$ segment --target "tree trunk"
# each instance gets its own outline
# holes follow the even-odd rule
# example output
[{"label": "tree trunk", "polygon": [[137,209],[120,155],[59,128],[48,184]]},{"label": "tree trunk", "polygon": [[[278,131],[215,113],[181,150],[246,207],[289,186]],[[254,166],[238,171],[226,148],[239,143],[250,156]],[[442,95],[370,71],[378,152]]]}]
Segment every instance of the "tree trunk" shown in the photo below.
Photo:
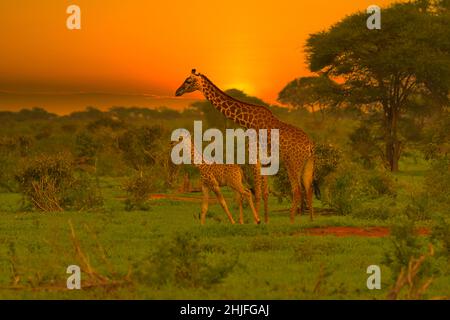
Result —
[{"label": "tree trunk", "polygon": [[395,172],[399,170],[399,162],[401,147],[401,143],[395,138],[397,137],[390,137],[390,138],[386,143],[386,155],[389,165],[390,171]]},{"label": "tree trunk", "polygon": [[398,138],[397,133],[397,129],[399,114],[398,108],[394,107],[385,108],[385,126],[386,134],[385,132],[386,155],[386,159],[392,172],[395,172],[399,170],[399,161],[401,153],[401,143]]}]

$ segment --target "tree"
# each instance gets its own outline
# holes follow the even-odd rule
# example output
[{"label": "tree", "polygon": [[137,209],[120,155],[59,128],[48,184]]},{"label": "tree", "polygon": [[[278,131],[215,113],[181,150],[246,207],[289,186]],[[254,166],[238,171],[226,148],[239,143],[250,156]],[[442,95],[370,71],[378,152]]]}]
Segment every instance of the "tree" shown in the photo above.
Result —
[{"label": "tree", "polygon": [[[391,170],[398,171],[398,164],[403,146],[398,134],[398,125],[401,118],[411,107],[413,98],[416,99],[418,95],[437,102],[441,107],[447,105],[450,85],[450,18],[448,1],[431,1],[422,0],[403,4],[395,4],[382,10],[382,30],[370,30],[366,28],[366,20],[368,16],[364,13],[357,13],[347,17],[327,30],[311,35],[306,43],[307,59],[310,70],[318,74],[315,80],[303,79],[297,83],[309,83],[316,92],[313,102],[325,102],[330,105],[341,101],[363,108],[370,107],[379,112],[384,135],[384,156]],[[337,89],[342,91],[338,96],[344,100],[335,100]],[[331,90],[324,90],[323,84],[328,84]],[[318,91],[327,97],[317,95]],[[324,76],[330,80],[321,80]],[[325,100],[330,99],[333,103]]]},{"label": "tree", "polygon": [[161,157],[167,155],[167,147],[163,142],[166,135],[165,129],[160,126],[157,125],[153,126],[145,126],[138,128],[132,128],[123,133],[118,139],[118,146],[122,153],[125,161],[128,165],[142,174],[144,169],[161,163]]},{"label": "tree", "polygon": [[336,107],[340,105],[343,100],[343,92],[341,86],[330,79],[326,76],[312,76],[310,77],[304,77],[293,80],[279,93],[277,100],[281,103],[290,105],[295,108],[299,108],[310,107],[312,112],[316,112],[316,107],[323,113],[325,107],[335,106]]}]

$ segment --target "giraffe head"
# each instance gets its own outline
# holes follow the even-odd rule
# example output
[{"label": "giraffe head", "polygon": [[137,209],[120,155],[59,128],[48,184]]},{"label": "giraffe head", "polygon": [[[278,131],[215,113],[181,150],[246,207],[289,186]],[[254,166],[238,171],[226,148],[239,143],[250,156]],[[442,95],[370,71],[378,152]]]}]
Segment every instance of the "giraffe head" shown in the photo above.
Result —
[{"label": "giraffe head", "polygon": [[196,71],[194,68],[191,73],[177,90],[175,94],[177,96],[181,96],[186,93],[195,92],[193,91],[201,90],[201,78],[199,73],[196,73]]}]

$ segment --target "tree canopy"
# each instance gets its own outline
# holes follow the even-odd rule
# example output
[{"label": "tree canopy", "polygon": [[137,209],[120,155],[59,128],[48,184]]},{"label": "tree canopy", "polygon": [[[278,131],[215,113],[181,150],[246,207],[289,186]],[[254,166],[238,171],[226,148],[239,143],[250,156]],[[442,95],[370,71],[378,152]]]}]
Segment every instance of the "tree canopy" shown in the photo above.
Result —
[{"label": "tree canopy", "polygon": [[432,1],[420,0],[407,3],[395,4],[382,10],[381,17],[382,25],[380,30],[370,30],[365,26],[368,15],[364,12],[356,13],[347,17],[327,30],[311,35],[306,44],[308,68],[318,76],[296,79],[280,92],[279,101],[297,106],[320,104],[328,106],[336,106],[342,103],[364,107],[370,106],[380,111],[385,143],[385,157],[392,171],[398,170],[398,162],[402,149],[402,144],[397,135],[399,118],[420,100],[425,102],[423,108],[448,105],[448,96],[450,85],[450,20],[449,1]]}]

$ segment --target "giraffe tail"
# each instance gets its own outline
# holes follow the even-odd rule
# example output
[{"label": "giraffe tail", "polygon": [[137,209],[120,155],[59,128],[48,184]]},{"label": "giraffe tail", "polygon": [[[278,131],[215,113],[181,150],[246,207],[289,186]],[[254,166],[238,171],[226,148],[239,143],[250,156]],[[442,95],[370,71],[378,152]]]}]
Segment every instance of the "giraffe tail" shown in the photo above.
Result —
[{"label": "giraffe tail", "polygon": [[[321,193],[320,186],[320,182],[316,175],[317,175],[317,171],[316,173],[317,167],[317,162],[315,161],[314,162],[313,176],[312,185],[315,196],[318,200],[321,200]],[[315,159],[316,159],[316,152],[315,143],[312,143],[310,151],[312,156]]]},{"label": "giraffe tail", "polygon": [[316,178],[314,178],[312,184],[314,192],[315,195],[318,200],[321,200],[321,194],[319,182]]}]

